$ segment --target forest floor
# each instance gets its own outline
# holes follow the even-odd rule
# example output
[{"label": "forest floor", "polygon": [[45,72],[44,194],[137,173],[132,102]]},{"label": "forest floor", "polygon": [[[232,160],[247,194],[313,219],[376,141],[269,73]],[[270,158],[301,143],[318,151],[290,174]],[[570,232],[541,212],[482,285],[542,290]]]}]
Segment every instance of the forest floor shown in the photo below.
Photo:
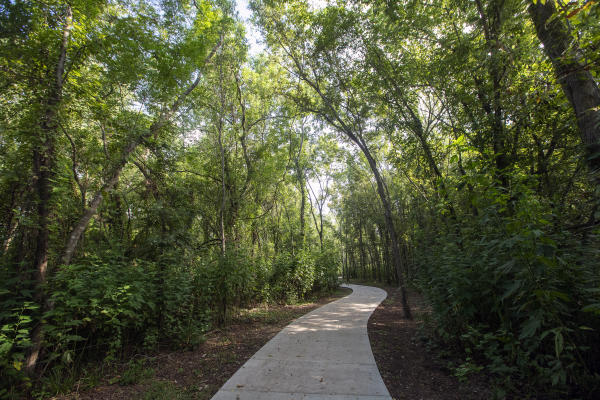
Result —
[{"label": "forest floor", "polygon": [[322,295],[302,304],[263,306],[247,310],[242,310],[223,327],[208,332],[205,336],[206,340],[194,350],[182,351],[166,351],[150,356],[141,357],[124,365],[115,373],[102,377],[101,381],[93,388],[55,397],[54,399],[66,400],[177,399],[181,400],[194,399],[210,399],[227,380],[257,351],[283,328],[297,318],[321,306],[351,293],[351,289],[341,288],[332,294]]},{"label": "forest floor", "polygon": [[437,358],[434,352],[428,350],[420,327],[429,312],[427,305],[422,296],[414,290],[408,290],[409,302],[414,318],[410,320],[403,319],[401,300],[399,289],[378,285],[388,292],[388,297],[378,307],[369,319],[368,330],[372,350],[382,377],[391,395],[395,400],[408,399],[449,400],[471,400],[488,399],[492,397],[488,385],[483,377],[479,376],[470,377],[468,381],[462,382],[445,366],[442,360]]},{"label": "forest floor", "polygon": [[[241,311],[224,326],[206,333],[206,341],[193,350],[181,351],[165,351],[149,356],[139,357],[123,365],[115,372],[102,377],[93,388],[55,397],[61,400],[177,399],[182,400],[193,399],[208,400],[257,351],[291,321],[323,305],[349,294],[352,290],[343,288],[330,295],[322,296],[304,304],[264,306]],[[414,290],[409,291],[409,300],[414,316],[413,320],[404,320],[398,288],[379,285],[372,282],[352,282],[380,287],[388,291],[388,297],[378,307],[369,319],[368,331],[373,353],[382,377],[391,395],[395,400],[408,399],[448,400],[457,399],[474,400],[491,398],[491,394],[483,377],[472,377],[467,381],[462,382],[444,365],[444,361],[436,357],[434,352],[429,352],[420,327],[429,311],[423,298]]]}]

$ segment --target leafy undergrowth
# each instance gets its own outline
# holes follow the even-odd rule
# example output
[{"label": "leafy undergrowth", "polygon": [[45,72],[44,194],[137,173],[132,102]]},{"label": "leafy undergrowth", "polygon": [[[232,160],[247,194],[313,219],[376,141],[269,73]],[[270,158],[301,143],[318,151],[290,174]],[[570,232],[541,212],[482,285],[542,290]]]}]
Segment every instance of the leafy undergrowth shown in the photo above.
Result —
[{"label": "leafy undergrowth", "polygon": [[137,399],[141,400],[160,399],[210,399],[216,392],[237,369],[269,340],[285,326],[295,319],[325,304],[350,293],[351,289],[339,288],[332,294],[324,294],[318,295],[304,302],[292,305],[263,305],[251,309],[241,310],[224,326],[206,333],[204,342],[194,349],[182,351],[166,351],[151,355],[139,355],[121,366],[114,373],[99,377],[99,373],[107,373],[98,370],[86,378],[73,383],[74,390],[71,394],[55,397],[62,400],[89,399]]},{"label": "leafy undergrowth", "polygon": [[379,370],[388,389],[394,399],[416,399],[445,400],[455,399],[475,400],[493,398],[482,377],[477,375],[466,377],[458,376],[457,371],[447,368],[447,364],[437,359],[421,339],[420,326],[424,316],[429,312],[426,304],[418,293],[409,290],[409,301],[415,318],[411,320],[402,319],[402,308],[398,289],[377,284],[365,283],[384,288],[388,293],[387,299],[375,310],[368,323],[368,329],[371,345]]}]

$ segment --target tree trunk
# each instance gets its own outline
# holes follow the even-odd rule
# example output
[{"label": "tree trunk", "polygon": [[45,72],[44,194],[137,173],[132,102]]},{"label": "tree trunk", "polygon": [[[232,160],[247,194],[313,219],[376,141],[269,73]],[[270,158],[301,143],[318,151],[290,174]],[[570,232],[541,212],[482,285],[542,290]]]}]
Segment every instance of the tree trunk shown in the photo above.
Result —
[{"label": "tree trunk", "polygon": [[[322,198],[322,202],[318,199],[313,189],[309,182],[307,184],[309,189],[308,193],[308,197],[310,204],[310,208],[312,217],[319,236],[320,247],[321,253],[323,250],[323,207],[326,200]],[[314,211],[314,207],[312,202],[311,193],[314,198],[319,211],[319,224]]]},{"label": "tree trunk", "polygon": [[359,218],[358,232],[359,230],[359,243],[360,261],[361,275],[361,279],[365,280],[366,278],[366,267],[367,269],[365,246],[364,247],[363,237],[363,233],[362,222]]},{"label": "tree trunk", "polygon": [[300,210],[299,214],[300,226],[300,246],[303,248],[305,244],[305,216],[306,200],[305,179],[304,169],[301,165],[300,160],[303,151],[304,135],[304,126],[302,121],[301,130],[301,138],[299,148],[297,155],[295,159],[295,165],[297,178],[301,196],[300,203]]},{"label": "tree trunk", "polygon": [[399,285],[403,310],[405,318],[409,319],[413,318],[411,312],[407,299],[404,283],[404,276],[403,272],[402,259],[399,242],[395,228],[392,215],[390,202],[385,189],[383,180],[379,172],[375,161],[370,152],[364,143],[360,143],[359,145],[368,162],[374,176],[376,180],[378,193],[384,209],[384,214],[386,226],[390,236],[392,251],[392,262],[398,276]]},{"label": "tree trunk", "polygon": [[478,96],[487,115],[490,121],[493,151],[496,170],[496,176],[502,188],[508,190],[509,182],[509,178],[507,174],[507,169],[511,166],[511,161],[507,154],[507,145],[505,124],[503,118],[503,111],[501,101],[502,88],[503,64],[505,58],[500,51],[500,47],[501,43],[499,37],[502,24],[502,12],[503,2],[494,1],[489,3],[488,11],[484,10],[483,3],[479,0],[475,0],[484,34],[485,40],[490,56],[487,66],[493,89],[491,103],[485,92],[483,84],[480,80],[475,78],[478,88]]},{"label": "tree trunk", "polygon": [[582,141],[586,150],[586,160],[596,186],[600,186],[600,91],[593,77],[580,59],[578,50],[571,37],[566,24],[561,16],[552,17],[556,10],[553,1],[539,2],[529,5],[529,12],[535,26],[539,40],[543,43],[545,52],[553,64],[556,76],[575,113]]},{"label": "tree trunk", "polygon": [[[35,277],[37,287],[36,298],[43,314],[47,309],[46,301],[43,291],[43,286],[47,279],[49,242],[49,222],[55,159],[55,142],[59,125],[58,120],[58,108],[62,99],[67,48],[70,37],[72,25],[72,9],[68,5],[64,14],[65,19],[63,28],[59,54],[48,96],[46,98],[44,114],[40,124],[40,143],[33,147],[33,185],[36,195],[38,224],[37,229],[36,247],[34,259]],[[32,374],[35,370],[40,352],[42,348],[43,334],[40,323],[34,330],[32,337],[32,346],[27,356],[26,365],[27,373]]]},{"label": "tree trunk", "polygon": [[[217,140],[219,148],[219,152],[221,171],[221,201],[219,213],[220,221],[220,233],[219,231],[221,242],[221,254],[225,256],[226,250],[225,217],[225,211],[227,199],[226,180],[225,150],[223,143],[223,114],[225,111],[225,104],[223,82],[224,79],[221,65],[219,69],[220,77],[220,85],[219,89],[221,106],[219,119],[217,123]],[[226,310],[226,302],[222,305],[224,314]]]}]

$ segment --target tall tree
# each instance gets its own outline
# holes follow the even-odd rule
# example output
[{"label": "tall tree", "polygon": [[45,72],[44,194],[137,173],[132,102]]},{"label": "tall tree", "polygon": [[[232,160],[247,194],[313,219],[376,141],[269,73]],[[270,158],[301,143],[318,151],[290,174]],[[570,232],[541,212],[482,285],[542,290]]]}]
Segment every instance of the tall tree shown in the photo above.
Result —
[{"label": "tall tree", "polygon": [[[571,33],[564,16],[558,13],[554,0],[538,1],[532,1],[528,8],[531,17],[534,23],[539,40],[543,43],[545,52],[552,62],[557,79],[561,86],[574,111],[585,152],[586,161],[596,185],[600,185],[600,90],[597,82],[590,72],[582,57],[580,48]],[[593,2],[581,6],[567,15],[575,16],[582,8],[592,6]]]},{"label": "tall tree", "polygon": [[[341,8],[326,8],[320,13],[310,14],[306,4],[299,4],[295,7],[284,10],[284,6],[276,3],[271,8],[255,4],[261,23],[265,30],[269,40],[283,51],[282,56],[291,63],[288,68],[305,85],[296,101],[307,111],[312,112],[352,142],[356,144],[365,157],[377,184],[377,192],[382,203],[386,222],[391,241],[392,257],[398,276],[401,290],[404,314],[406,318],[411,318],[410,308],[407,301],[403,279],[403,269],[400,247],[400,240],[395,226],[389,197],[375,159],[369,147],[367,135],[374,133],[368,131],[370,106],[361,100],[356,64],[360,63],[364,54],[363,50],[350,45],[359,38],[361,33],[353,14]],[[358,57],[351,61],[344,51]],[[287,22],[284,26],[282,22],[282,12]],[[312,36],[312,32],[319,32],[317,36]]]}]

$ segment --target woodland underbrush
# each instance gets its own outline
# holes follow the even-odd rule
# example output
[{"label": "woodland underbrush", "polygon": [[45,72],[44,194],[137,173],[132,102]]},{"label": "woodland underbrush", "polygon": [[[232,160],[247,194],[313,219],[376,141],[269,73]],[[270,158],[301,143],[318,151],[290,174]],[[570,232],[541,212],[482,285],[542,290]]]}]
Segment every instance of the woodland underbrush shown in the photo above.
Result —
[{"label": "woodland underbrush", "polygon": [[[46,288],[48,309],[42,313],[38,308],[29,289],[31,283],[9,268],[2,268],[0,295],[0,398],[21,398],[25,393],[41,398],[71,389],[69,382],[75,382],[93,366],[117,364],[132,354],[156,351],[165,348],[193,348],[204,341],[204,334],[212,327],[223,324],[242,307],[258,303],[295,303],[317,291],[328,291],[337,287],[337,269],[334,253],[330,251],[283,253],[273,259],[252,259],[241,249],[232,249],[224,255],[218,254],[201,258],[185,263],[173,253],[155,261],[129,257],[114,251],[106,251],[100,256],[85,257],[70,265],[62,267],[54,273]],[[44,345],[40,367],[34,379],[24,372],[27,353],[31,346],[32,330],[42,329]],[[34,322],[43,321],[40,326]]]},{"label": "woodland underbrush", "polygon": [[458,229],[451,227],[421,248],[419,254],[421,277],[419,285],[431,303],[432,311],[429,321],[435,341],[454,355],[459,354],[463,361],[454,365],[455,374],[462,377],[480,371],[492,377],[496,383],[498,397],[539,398],[598,398],[600,391],[600,294],[598,230],[578,231],[566,227],[548,204],[530,192],[524,191],[510,198],[498,192],[490,193],[489,201],[477,217],[465,218]]}]

